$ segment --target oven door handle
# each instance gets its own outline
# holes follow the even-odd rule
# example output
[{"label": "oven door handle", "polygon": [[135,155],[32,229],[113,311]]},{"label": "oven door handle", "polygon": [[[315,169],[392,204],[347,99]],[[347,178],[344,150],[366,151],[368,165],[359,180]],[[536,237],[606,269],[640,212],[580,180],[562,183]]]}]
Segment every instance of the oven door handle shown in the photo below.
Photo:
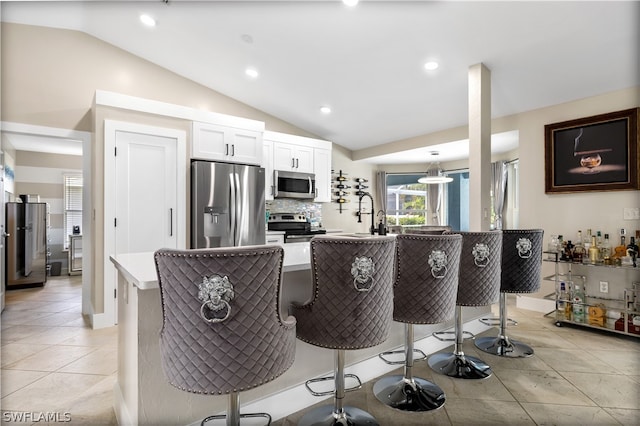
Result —
[{"label": "oven door handle", "polygon": [[285,235],[285,242],[305,242],[310,241],[313,236],[314,235],[308,234],[304,234],[300,235]]}]

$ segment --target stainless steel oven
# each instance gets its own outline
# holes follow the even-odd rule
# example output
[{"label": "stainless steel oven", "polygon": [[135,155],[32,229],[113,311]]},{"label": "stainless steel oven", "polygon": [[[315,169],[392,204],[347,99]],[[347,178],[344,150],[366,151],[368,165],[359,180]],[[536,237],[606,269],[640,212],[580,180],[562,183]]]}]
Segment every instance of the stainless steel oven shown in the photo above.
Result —
[{"label": "stainless steel oven", "polygon": [[275,213],[270,215],[268,223],[268,230],[273,231],[284,231],[284,243],[303,242],[309,242],[313,236],[318,235],[325,234],[327,230],[320,228],[312,228],[306,218],[304,214],[296,213]]},{"label": "stainless steel oven", "polygon": [[279,198],[313,199],[316,197],[315,175],[310,173],[305,173],[284,171],[274,170],[274,197]]}]

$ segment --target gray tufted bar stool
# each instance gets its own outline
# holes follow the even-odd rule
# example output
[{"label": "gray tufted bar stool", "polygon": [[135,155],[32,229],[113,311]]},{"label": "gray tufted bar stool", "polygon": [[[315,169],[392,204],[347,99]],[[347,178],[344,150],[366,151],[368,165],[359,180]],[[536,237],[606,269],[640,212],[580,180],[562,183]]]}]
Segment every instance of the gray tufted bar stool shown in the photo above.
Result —
[{"label": "gray tufted bar stool", "polygon": [[475,357],[468,356],[462,351],[463,335],[462,306],[486,306],[497,302],[499,297],[502,242],[502,231],[490,231],[488,232],[456,232],[462,236],[462,247],[460,263],[459,280],[455,313],[455,336],[453,353],[438,353],[429,357],[428,363],[434,371],[454,378],[471,379],[483,379],[489,377],[492,373],[491,368],[483,361]]},{"label": "gray tufted bar stool", "polygon": [[211,420],[225,418],[227,426],[240,425],[240,417],[265,417],[269,425],[272,419],[268,413],[240,414],[239,393],[271,381],[283,374],[293,364],[295,353],[295,318],[280,318],[279,307],[283,258],[283,249],[278,246],[248,246],[242,247],[187,250],[161,249],[154,256],[161,293],[163,322],[160,334],[161,363],[168,382],[178,389],[196,394],[228,395],[228,407],[226,415],[213,415],[202,420],[201,425]]},{"label": "gray tufted bar stool", "polygon": [[501,281],[499,307],[500,311],[499,320],[499,333],[497,337],[485,337],[476,339],[475,344],[479,349],[495,355],[513,358],[533,356],[534,351],[530,346],[518,341],[509,339],[506,332],[508,319],[507,312],[507,302],[506,298],[508,293],[532,293],[539,290],[541,281],[541,273],[543,234],[543,229],[532,229],[530,230],[503,230]]},{"label": "gray tufted bar stool", "polygon": [[[297,319],[297,338],[312,345],[334,350],[334,373],[333,378],[335,387],[333,391],[321,393],[312,391],[314,395],[334,394],[334,405],[326,405],[310,411],[300,419],[299,425],[378,425],[372,415],[361,409],[344,405],[345,389],[345,376],[344,371],[345,351],[370,347],[383,343],[387,338],[392,323],[393,301],[393,278],[395,247],[395,238],[390,236],[361,238],[344,236],[316,236],[311,241],[311,261],[314,292],[312,300],[304,305],[291,305],[291,312]],[[311,384],[321,379],[314,379],[307,382],[309,389]]]},{"label": "gray tufted bar stool", "polygon": [[[404,374],[384,377],[374,384],[373,391],[377,399],[390,407],[405,411],[427,411],[439,408],[445,403],[445,395],[441,388],[429,381],[412,375],[414,361],[414,324],[435,324],[445,322],[454,316],[458,286],[459,264],[462,245],[462,237],[456,234],[444,235],[432,235],[404,234],[396,237],[396,277],[394,285],[394,302],[393,319],[404,324],[405,329],[404,366]],[[389,364],[397,364],[384,357],[395,352],[385,352],[379,356]],[[422,355],[422,359],[426,359],[426,355],[420,350],[415,350]]]}]

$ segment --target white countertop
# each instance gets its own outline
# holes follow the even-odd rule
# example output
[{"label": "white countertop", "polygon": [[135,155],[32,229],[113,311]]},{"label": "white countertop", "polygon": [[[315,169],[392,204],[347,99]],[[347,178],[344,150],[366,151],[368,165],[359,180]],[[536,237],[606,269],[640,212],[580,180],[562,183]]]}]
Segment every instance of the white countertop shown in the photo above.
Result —
[{"label": "white countertop", "polygon": [[[140,290],[158,289],[157,274],[153,257],[154,252],[144,252],[142,253],[135,253],[111,255],[110,259],[120,273],[130,282]],[[301,242],[297,243],[288,243],[283,245],[285,253],[284,252],[283,272],[306,270],[310,268],[310,246],[309,242]]]},{"label": "white countertop", "polygon": [[111,254],[110,259],[117,269],[127,280],[140,289],[144,290],[158,288],[157,274],[153,257],[154,252],[137,253],[112,255]]}]

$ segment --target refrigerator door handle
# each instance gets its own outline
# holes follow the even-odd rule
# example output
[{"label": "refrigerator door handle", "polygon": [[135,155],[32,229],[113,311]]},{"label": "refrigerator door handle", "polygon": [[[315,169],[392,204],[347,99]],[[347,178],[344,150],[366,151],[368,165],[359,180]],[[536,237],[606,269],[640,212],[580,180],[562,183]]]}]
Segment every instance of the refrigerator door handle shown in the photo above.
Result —
[{"label": "refrigerator door handle", "polygon": [[173,208],[170,208],[169,211],[169,221],[170,229],[169,236],[173,236]]},{"label": "refrigerator door handle", "polygon": [[235,180],[235,173],[229,173],[230,197],[230,203],[229,207],[230,217],[230,231],[232,238],[233,244],[235,247],[237,238],[236,234],[237,209],[237,190]]},{"label": "refrigerator door handle", "polygon": [[235,237],[234,242],[234,246],[241,246],[242,239],[243,227],[241,222],[244,216],[244,210],[243,191],[240,182],[240,177],[238,173],[234,173],[234,176],[236,188],[235,206],[236,212],[236,218],[234,222],[234,233]]}]

